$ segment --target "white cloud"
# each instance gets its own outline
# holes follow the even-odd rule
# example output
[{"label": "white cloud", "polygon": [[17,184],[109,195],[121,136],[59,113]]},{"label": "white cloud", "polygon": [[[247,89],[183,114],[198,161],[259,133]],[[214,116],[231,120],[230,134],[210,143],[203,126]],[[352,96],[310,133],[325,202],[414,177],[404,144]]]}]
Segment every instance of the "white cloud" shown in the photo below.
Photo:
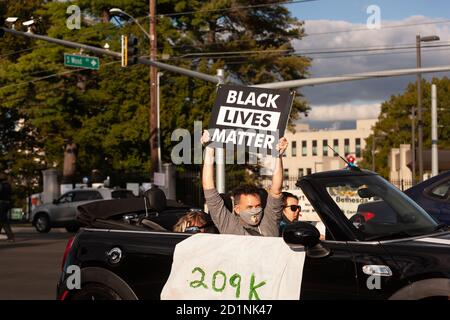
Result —
[{"label": "white cloud", "polygon": [[[416,33],[423,36],[432,35],[438,35],[441,40],[431,44],[450,44],[450,23],[443,23],[429,24],[430,20],[437,22],[443,20],[420,16],[412,16],[400,21],[382,21],[380,30],[365,30],[365,24],[355,24],[344,21],[322,20],[314,20],[306,21],[305,28],[306,33],[311,35],[294,42],[294,48],[308,56],[308,52],[338,50],[342,48],[357,49],[392,46],[407,45],[415,46]],[[301,88],[301,92],[310,103],[312,110],[308,119],[312,119],[319,115],[334,120],[340,119],[351,120],[358,119],[366,113],[371,115],[375,114],[373,106],[393,95],[402,93],[409,82],[415,81],[415,76],[404,76],[402,77],[387,78],[332,84]],[[416,66],[416,53],[414,48],[400,55],[399,50],[389,51],[389,54],[382,54],[378,51],[368,52],[341,53],[343,57],[335,58],[336,54],[310,55],[313,59],[309,77],[321,77],[363,72],[393,69],[412,68]],[[427,67],[445,65],[450,65],[450,47],[429,49],[422,49],[422,65]],[[337,30],[364,29],[364,31],[337,33],[331,33]],[[436,73],[431,75],[426,75],[425,78],[448,76],[450,73]],[[388,28],[400,24],[417,25],[401,28]],[[316,33],[331,32],[328,34],[318,34]]]},{"label": "white cloud", "polygon": [[307,119],[311,121],[341,121],[361,119],[373,119],[378,117],[380,110],[381,102],[377,103],[365,104],[347,104],[325,105],[317,105],[312,107],[310,111]]}]

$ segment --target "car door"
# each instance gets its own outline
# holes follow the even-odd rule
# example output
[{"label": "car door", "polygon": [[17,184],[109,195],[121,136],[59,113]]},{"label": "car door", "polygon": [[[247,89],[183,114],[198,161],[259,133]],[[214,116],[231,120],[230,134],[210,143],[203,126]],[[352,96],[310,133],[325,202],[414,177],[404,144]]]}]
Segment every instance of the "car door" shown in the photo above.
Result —
[{"label": "car door", "polygon": [[367,299],[372,300],[387,299],[402,286],[400,282],[401,276],[401,270],[386,249],[377,241],[369,242],[347,242],[351,250],[354,258],[356,270],[357,289],[358,299]]},{"label": "car door", "polygon": [[[326,201],[323,197],[325,193],[317,192],[311,183],[306,180],[302,180],[300,186],[307,198],[318,214],[325,231],[319,231],[326,237],[322,244],[331,251],[328,256],[321,258],[312,258],[307,255],[304,266],[301,294],[301,299],[354,299],[358,296],[356,273],[354,259],[345,237],[340,231],[339,223],[329,214],[330,210]],[[329,226],[332,226],[331,230]]]},{"label": "car door", "polygon": [[321,243],[330,250],[330,254],[326,257],[322,258],[316,258],[306,257],[303,272],[303,277],[301,289],[301,299],[309,300],[326,299],[356,299],[358,294],[356,274],[355,273],[355,265],[352,253],[346,242],[336,241],[328,241],[326,240]]},{"label": "car door", "polygon": [[74,199],[74,193],[75,192],[71,191],[64,194],[55,202],[55,206],[53,207],[51,211],[51,215],[50,219],[55,223],[62,223],[66,222],[69,218],[70,216],[69,211],[70,213],[70,208]]},{"label": "car door", "polygon": [[93,201],[100,200],[104,199],[103,198],[99,191],[93,190],[82,190],[74,192],[74,198],[72,202],[68,207],[68,209],[66,213],[67,215],[67,220],[73,221],[76,220],[77,210],[77,206]]}]

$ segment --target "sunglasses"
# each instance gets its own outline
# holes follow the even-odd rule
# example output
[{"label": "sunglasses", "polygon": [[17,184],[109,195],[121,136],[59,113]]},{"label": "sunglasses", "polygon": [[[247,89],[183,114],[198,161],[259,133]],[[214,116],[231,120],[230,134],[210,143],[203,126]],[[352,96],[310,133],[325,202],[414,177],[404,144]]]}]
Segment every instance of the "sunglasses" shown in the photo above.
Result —
[{"label": "sunglasses", "polygon": [[301,210],[301,206],[299,205],[287,205],[289,206],[284,206],[284,208],[288,208],[288,207],[293,211]]},{"label": "sunglasses", "polygon": [[185,228],[185,232],[190,233],[196,233],[201,232],[201,230],[211,226],[214,224],[212,222],[208,222],[202,226],[190,226]]}]

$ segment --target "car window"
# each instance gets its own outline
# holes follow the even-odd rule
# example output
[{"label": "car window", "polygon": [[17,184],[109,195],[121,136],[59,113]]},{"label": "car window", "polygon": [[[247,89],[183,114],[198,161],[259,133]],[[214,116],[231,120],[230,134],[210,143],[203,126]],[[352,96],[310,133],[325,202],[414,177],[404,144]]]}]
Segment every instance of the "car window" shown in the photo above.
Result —
[{"label": "car window", "polygon": [[413,201],[399,190],[379,176],[342,176],[344,177],[323,178],[321,185],[351,224],[356,229],[356,233],[366,240],[389,238],[395,235],[410,236],[420,235],[433,232],[437,226],[437,222],[419,206]]},{"label": "car window", "polygon": [[450,187],[450,180],[445,182],[444,183],[437,186],[432,189],[431,188],[430,194],[433,196],[441,198],[445,198],[449,191]]},{"label": "car window", "polygon": [[69,203],[73,201],[73,196],[74,196],[73,192],[68,192],[70,193],[67,193],[63,195],[59,198],[58,203]]},{"label": "car window", "polygon": [[77,192],[75,193],[74,202],[84,201],[88,201],[93,200],[103,199],[100,193],[96,191],[80,191],[82,192]]},{"label": "car window", "polygon": [[129,198],[133,198],[135,197],[132,191],[130,190],[114,190],[116,191],[112,191],[111,195],[112,199],[120,199]]}]

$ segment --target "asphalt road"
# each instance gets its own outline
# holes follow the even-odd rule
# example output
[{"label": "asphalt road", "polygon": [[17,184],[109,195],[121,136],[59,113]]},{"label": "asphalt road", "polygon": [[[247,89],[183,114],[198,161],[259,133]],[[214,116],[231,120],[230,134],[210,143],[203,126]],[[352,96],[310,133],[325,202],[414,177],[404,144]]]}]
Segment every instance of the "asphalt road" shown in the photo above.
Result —
[{"label": "asphalt road", "polygon": [[39,234],[34,228],[28,227],[13,227],[13,231],[17,239],[14,243],[10,243],[3,239],[4,233],[1,234],[0,245],[0,300],[27,300],[32,299],[43,300],[47,299],[54,300],[56,295],[56,286],[61,269],[62,256],[68,240],[73,234],[67,233],[66,229],[52,229],[48,234]]}]

